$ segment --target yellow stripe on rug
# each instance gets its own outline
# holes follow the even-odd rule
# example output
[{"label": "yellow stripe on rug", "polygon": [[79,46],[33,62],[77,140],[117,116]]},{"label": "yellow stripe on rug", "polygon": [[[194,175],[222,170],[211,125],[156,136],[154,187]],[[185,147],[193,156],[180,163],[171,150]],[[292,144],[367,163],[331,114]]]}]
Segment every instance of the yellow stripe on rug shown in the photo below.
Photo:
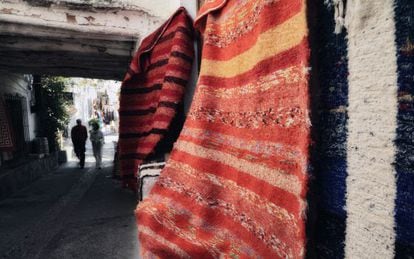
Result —
[{"label": "yellow stripe on rug", "polygon": [[210,60],[203,58],[203,65],[200,74],[204,76],[212,76],[226,78],[230,78],[246,72],[252,69],[255,65],[261,61],[276,55],[290,49],[295,46],[301,43],[308,33],[306,25],[306,12],[300,12],[282,24],[261,34],[257,40],[256,44],[252,48],[229,60],[225,61],[220,61]]}]

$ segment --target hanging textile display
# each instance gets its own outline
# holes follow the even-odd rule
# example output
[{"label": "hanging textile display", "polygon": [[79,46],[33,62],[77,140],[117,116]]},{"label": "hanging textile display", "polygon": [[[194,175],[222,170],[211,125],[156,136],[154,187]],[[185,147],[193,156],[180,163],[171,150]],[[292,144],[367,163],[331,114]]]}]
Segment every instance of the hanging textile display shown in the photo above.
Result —
[{"label": "hanging textile display", "polygon": [[[344,258],[345,226],[346,217],[345,202],[347,167],[347,149],[346,144],[347,136],[348,76],[347,49],[346,30],[335,25],[335,5],[331,2],[318,1],[317,39],[318,39],[319,49],[317,58],[319,62],[318,77],[320,90],[319,119],[317,126],[319,130],[317,145],[318,156],[314,164],[314,168],[316,185],[315,190],[319,198],[316,202],[318,207],[316,215],[317,219],[314,229],[315,237],[309,237],[315,245],[315,255],[319,258]],[[339,34],[334,34],[335,28]]]},{"label": "hanging textile display", "polygon": [[[414,176],[413,172],[414,138],[414,87],[413,83],[414,55],[413,39],[414,25],[413,16],[414,2],[406,0],[362,1],[358,0],[349,0],[343,17],[346,30],[342,27],[342,33],[337,35],[333,34],[333,22],[324,28],[324,54],[321,69],[321,84],[325,105],[321,120],[322,134],[321,163],[325,163],[317,174],[320,190],[320,206],[319,221],[317,226],[316,253],[323,258],[410,258],[414,253]],[[337,4],[342,1],[328,1],[326,8],[331,17]],[[325,23],[329,19],[325,9],[321,22]],[[342,21],[341,17],[336,17],[336,22]],[[330,100],[336,100],[331,105]]]},{"label": "hanging textile display", "polygon": [[9,151],[13,149],[14,145],[13,137],[12,132],[12,126],[7,113],[5,104],[3,99],[0,96],[0,151],[5,151],[5,150]]},{"label": "hanging textile display", "polygon": [[260,0],[256,1],[208,0],[201,9],[195,24],[203,36],[203,45],[200,75],[195,95],[185,125],[166,165],[147,199],[140,203],[136,212],[142,256],[150,258],[157,256],[163,258],[216,258],[223,257],[246,258],[303,258],[305,250],[305,219],[309,132],[310,124],[308,116],[308,54],[306,9],[304,0]]},{"label": "hanging textile display", "polygon": [[125,185],[136,190],[136,175],[140,164],[153,151],[157,144],[168,132],[171,123],[177,112],[177,108],[182,101],[185,88],[191,72],[193,56],[193,30],[191,19],[184,8],[180,8],[169,20],[156,31],[144,39],[139,49],[132,60],[130,67],[121,87],[120,107],[119,112],[120,117],[119,154],[121,176]]},{"label": "hanging textile display", "polygon": [[395,219],[396,233],[395,258],[408,258],[414,256],[414,152],[414,2],[410,0],[397,0],[395,6],[396,39],[397,55],[398,81],[398,111],[397,116],[396,149],[396,161],[395,165],[397,190],[395,204]]},{"label": "hanging textile display", "polygon": [[162,161],[152,161],[141,164],[139,168],[138,191],[139,196],[138,199],[140,201],[147,197],[150,191],[154,185],[159,176],[161,171],[164,167],[166,162]]}]

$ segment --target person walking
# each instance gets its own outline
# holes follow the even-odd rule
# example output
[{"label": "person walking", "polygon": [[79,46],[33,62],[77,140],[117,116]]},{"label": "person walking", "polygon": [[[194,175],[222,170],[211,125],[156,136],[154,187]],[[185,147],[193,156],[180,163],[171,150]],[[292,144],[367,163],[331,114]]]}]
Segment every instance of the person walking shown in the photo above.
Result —
[{"label": "person walking", "polygon": [[77,125],[72,128],[71,133],[71,139],[74,147],[74,151],[76,155],[80,162],[79,163],[80,168],[84,168],[85,160],[85,147],[86,141],[88,136],[86,127],[82,125],[82,121],[79,119],[76,120]]},{"label": "person walking", "polygon": [[104,137],[102,131],[100,130],[100,126],[98,122],[93,122],[92,124],[91,122],[92,129],[90,132],[90,140],[92,144],[93,150],[93,154],[95,158],[96,162],[96,168],[101,169],[102,157],[102,147],[104,143]]}]

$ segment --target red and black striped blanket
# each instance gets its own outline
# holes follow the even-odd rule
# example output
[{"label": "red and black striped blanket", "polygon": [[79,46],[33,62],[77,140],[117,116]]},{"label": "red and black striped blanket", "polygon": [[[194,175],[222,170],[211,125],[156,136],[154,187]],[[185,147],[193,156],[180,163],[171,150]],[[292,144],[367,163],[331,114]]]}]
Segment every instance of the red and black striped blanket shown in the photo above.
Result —
[{"label": "red and black striped blanket", "polygon": [[193,32],[192,21],[184,8],[179,8],[175,14],[156,31],[143,40],[131,63],[122,85],[120,99],[119,153],[121,176],[125,186],[136,190],[136,176],[138,167],[154,149],[158,143],[168,131],[171,122],[177,112],[177,107],[182,101],[186,85],[190,75],[194,53],[193,44]]}]

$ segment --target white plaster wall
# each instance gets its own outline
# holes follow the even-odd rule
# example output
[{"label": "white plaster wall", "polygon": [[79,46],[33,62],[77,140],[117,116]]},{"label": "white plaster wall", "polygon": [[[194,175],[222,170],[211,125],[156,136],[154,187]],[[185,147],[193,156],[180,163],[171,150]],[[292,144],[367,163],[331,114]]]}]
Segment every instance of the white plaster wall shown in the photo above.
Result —
[{"label": "white plaster wall", "polygon": [[[140,37],[136,50],[138,46],[143,39],[150,34],[165,22],[181,5],[182,1],[178,0],[167,0],[169,1],[161,0],[142,0],[138,1],[132,0],[123,0],[123,2],[130,2],[139,6],[143,10],[156,17],[160,19],[158,23],[152,23],[146,27],[142,27],[140,33],[141,39]],[[189,1],[196,1],[194,0],[186,0]]]},{"label": "white plaster wall", "polygon": [[[118,8],[122,10],[142,10],[150,14],[161,18],[165,18],[169,17],[172,12],[179,6],[180,0],[113,0],[109,1],[101,0],[38,0],[38,3],[32,3],[35,5],[41,5],[42,3],[47,6],[72,5],[72,7],[81,6],[90,6],[90,8]],[[5,0],[8,1],[28,1],[26,0]],[[192,1],[194,0],[187,0]]]},{"label": "white plaster wall", "polygon": [[197,0],[179,0],[178,3],[178,5],[185,7],[188,12],[193,19],[195,19],[198,10],[197,9]]},{"label": "white plaster wall", "polygon": [[[88,33],[88,37],[94,36],[102,39],[129,40],[133,38],[138,39],[160,26],[162,22],[169,18],[180,5],[180,0],[115,0],[111,2],[76,0],[57,1],[49,7],[32,5],[22,0],[16,0],[11,2],[8,1],[4,2],[0,1],[0,21],[12,23],[19,25],[47,27],[57,29],[51,33],[58,35],[63,31],[69,30],[75,32]],[[65,5],[73,3],[79,4],[83,3],[88,7],[83,9],[75,8],[71,8]],[[12,30],[17,34],[16,28],[8,28],[2,29],[0,26],[0,31],[7,31]],[[30,29],[23,32],[30,35]],[[36,34],[43,33],[48,33],[43,30]],[[94,10],[94,6],[100,7]]]},{"label": "white plaster wall", "polygon": [[[176,9],[180,6],[180,0],[138,0],[140,1],[132,0],[123,0],[126,2],[132,3],[141,7],[142,7],[142,9],[155,16],[166,19],[174,13]],[[186,0],[189,1],[194,1],[192,0]]]},{"label": "white plaster wall", "polygon": [[0,72],[0,95],[9,94],[15,95],[16,93],[22,96],[26,97],[27,103],[26,101],[27,113],[27,118],[29,125],[29,141],[33,140],[36,136],[36,113],[31,113],[30,106],[31,95],[28,86],[31,82],[26,79],[29,79],[22,74],[15,74],[4,72]]}]

